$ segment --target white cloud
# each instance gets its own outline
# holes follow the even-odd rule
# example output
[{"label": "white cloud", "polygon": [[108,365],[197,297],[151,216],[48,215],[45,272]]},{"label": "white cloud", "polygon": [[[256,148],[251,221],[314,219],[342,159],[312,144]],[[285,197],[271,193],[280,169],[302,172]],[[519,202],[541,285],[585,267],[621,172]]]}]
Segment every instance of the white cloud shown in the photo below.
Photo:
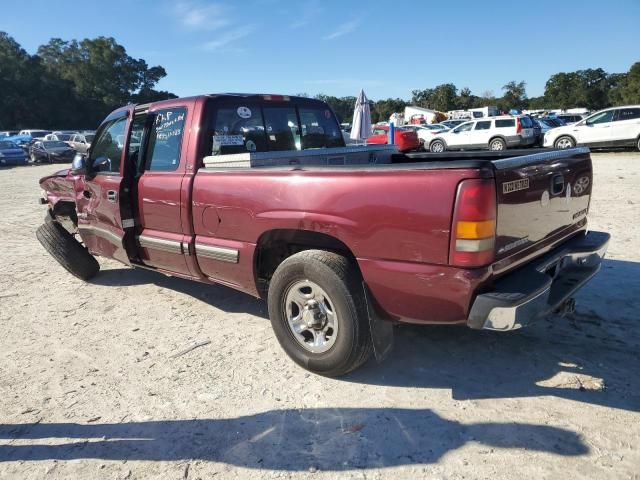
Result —
[{"label": "white cloud", "polygon": [[215,30],[229,25],[228,13],[226,8],[219,4],[213,4],[203,5],[187,1],[180,1],[175,5],[174,10],[180,22],[186,27],[193,30]]},{"label": "white cloud", "polygon": [[336,30],[330,33],[323,38],[326,40],[332,40],[348,34],[352,32],[359,26],[360,22],[359,20],[353,20],[342,24],[338,26]]},{"label": "white cloud", "polygon": [[254,27],[250,25],[240,27],[224,32],[219,36],[215,39],[207,42],[203,45],[203,49],[211,51],[216,50],[229,45],[249,35],[254,29]]},{"label": "white cloud", "polygon": [[311,23],[323,10],[320,6],[318,0],[313,0],[304,4],[302,9],[299,13],[296,20],[290,24],[291,28],[296,29],[301,28]]}]

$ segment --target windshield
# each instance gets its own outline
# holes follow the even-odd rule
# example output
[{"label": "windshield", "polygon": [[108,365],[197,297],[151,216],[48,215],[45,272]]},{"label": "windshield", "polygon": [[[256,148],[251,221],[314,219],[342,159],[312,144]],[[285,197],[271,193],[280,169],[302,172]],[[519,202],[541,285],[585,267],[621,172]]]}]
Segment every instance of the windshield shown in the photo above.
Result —
[{"label": "windshield", "polygon": [[45,148],[52,148],[67,147],[68,145],[61,141],[44,141],[43,144]]},{"label": "windshield", "polygon": [[0,141],[0,149],[8,149],[19,148],[15,143],[7,141]]}]

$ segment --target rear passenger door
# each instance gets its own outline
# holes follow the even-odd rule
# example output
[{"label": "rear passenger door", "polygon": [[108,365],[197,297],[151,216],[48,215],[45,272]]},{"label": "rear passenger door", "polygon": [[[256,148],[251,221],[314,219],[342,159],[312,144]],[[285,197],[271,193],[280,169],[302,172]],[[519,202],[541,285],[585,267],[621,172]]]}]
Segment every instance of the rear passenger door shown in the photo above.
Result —
[{"label": "rear passenger door", "polygon": [[637,137],[640,133],[640,107],[621,108],[616,110],[611,125],[611,140],[614,145],[634,145]]},{"label": "rear passenger door", "polygon": [[482,148],[487,147],[489,142],[492,123],[492,120],[481,120],[476,122],[476,124],[473,130],[472,137],[474,147]]}]

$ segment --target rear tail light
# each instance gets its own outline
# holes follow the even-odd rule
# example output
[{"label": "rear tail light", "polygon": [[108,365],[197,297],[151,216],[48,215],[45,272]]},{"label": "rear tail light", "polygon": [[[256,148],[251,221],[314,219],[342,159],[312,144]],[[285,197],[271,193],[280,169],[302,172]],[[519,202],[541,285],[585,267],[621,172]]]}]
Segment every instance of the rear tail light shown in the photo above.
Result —
[{"label": "rear tail light", "polygon": [[488,265],[494,260],[494,253],[496,230],[496,193],[493,179],[475,179],[462,181],[459,185],[455,203],[451,233],[450,256],[450,264],[463,267],[476,267]]},{"label": "rear tail light", "polygon": [[516,120],[516,134],[520,134],[522,130],[522,125],[520,117],[517,117]]}]

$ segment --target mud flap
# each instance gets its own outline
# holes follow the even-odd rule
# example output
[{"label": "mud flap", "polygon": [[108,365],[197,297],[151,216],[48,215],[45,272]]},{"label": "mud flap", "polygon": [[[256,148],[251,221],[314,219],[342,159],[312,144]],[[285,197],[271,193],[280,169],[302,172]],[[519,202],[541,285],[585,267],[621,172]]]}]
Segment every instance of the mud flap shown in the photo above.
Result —
[{"label": "mud flap", "polygon": [[380,317],[376,311],[373,299],[365,283],[363,283],[363,287],[365,298],[368,318],[372,340],[374,354],[377,362],[381,363],[393,349],[393,323]]}]

